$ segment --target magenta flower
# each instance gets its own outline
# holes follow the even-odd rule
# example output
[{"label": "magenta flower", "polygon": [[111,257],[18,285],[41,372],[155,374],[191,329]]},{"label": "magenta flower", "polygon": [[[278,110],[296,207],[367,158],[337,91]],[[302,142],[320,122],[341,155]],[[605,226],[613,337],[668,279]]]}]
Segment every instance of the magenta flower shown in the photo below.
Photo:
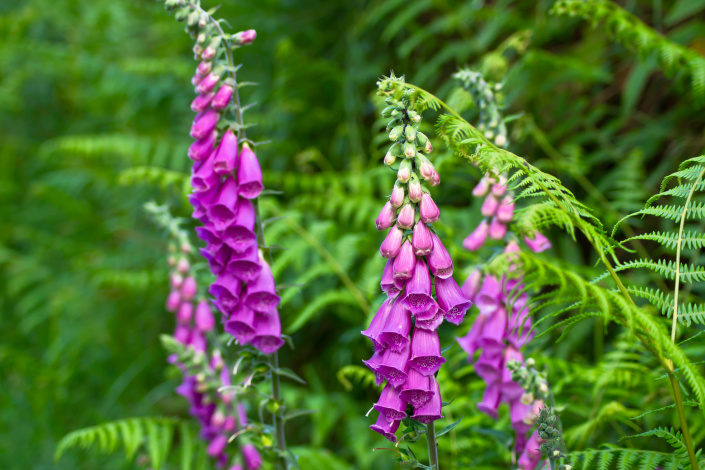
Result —
[{"label": "magenta flower", "polygon": [[239,198],[236,209],[236,215],[229,226],[224,229],[222,236],[225,243],[236,253],[243,253],[256,243],[255,226],[255,211],[252,203],[249,199]]},{"label": "magenta flower", "polygon": [[440,211],[431,197],[429,193],[424,193],[424,194],[419,205],[420,216],[422,221],[427,224],[437,222],[440,218]]},{"label": "magenta flower", "polygon": [[384,350],[385,346],[379,337],[382,332],[391,311],[391,298],[384,301],[371,321],[369,327],[365,330],[360,332],[371,340],[376,351],[380,351]]},{"label": "magenta flower", "polygon": [[395,211],[391,203],[392,202],[387,202],[384,206],[377,219],[376,220],[376,224],[377,230],[384,230],[390,227],[394,224],[395,218]]},{"label": "magenta flower", "polygon": [[498,199],[492,194],[486,195],[486,197],[482,205],[481,210],[481,214],[485,217],[490,217],[494,216],[497,210],[499,203]]},{"label": "magenta flower", "polygon": [[509,223],[512,219],[514,213],[515,205],[511,196],[505,196],[501,201],[501,202],[496,213],[496,216],[499,221],[505,224]]},{"label": "magenta flower", "polygon": [[208,109],[214,96],[214,93],[206,93],[198,95],[191,103],[191,108],[194,112],[201,113]]},{"label": "magenta flower", "polygon": [[493,217],[490,224],[489,229],[489,235],[491,239],[499,240],[503,238],[506,234],[507,230],[507,226],[503,223],[499,221],[497,217]]},{"label": "magenta flower", "polygon": [[416,174],[412,174],[409,183],[409,190],[408,192],[409,196],[409,200],[414,203],[420,202],[423,196],[423,192],[421,184]]},{"label": "magenta flower", "polygon": [[415,213],[414,204],[408,203],[403,205],[401,209],[398,214],[396,223],[399,228],[406,229],[410,229],[413,227],[415,220]]},{"label": "magenta flower", "polygon": [[532,405],[528,404],[524,404],[520,398],[510,402],[510,416],[513,429],[519,434],[524,434],[528,432],[533,425]]},{"label": "magenta flower", "polygon": [[188,276],[183,282],[181,289],[181,295],[182,299],[189,301],[193,299],[197,292],[197,287],[195,279],[191,276]]},{"label": "magenta flower", "polygon": [[224,134],[214,156],[213,163],[214,172],[219,175],[224,175],[233,172],[236,166],[238,151],[238,141],[232,129],[228,128]]},{"label": "magenta flower", "polygon": [[411,314],[407,311],[405,303],[397,299],[393,303],[384,325],[376,339],[383,345],[395,352],[400,352],[409,345],[409,334],[411,327]]},{"label": "magenta flower", "polygon": [[406,402],[400,398],[400,393],[399,389],[394,387],[388,383],[383,390],[378,402],[373,407],[390,423],[403,419],[407,417],[406,410]]},{"label": "magenta flower", "polygon": [[394,259],[392,258],[387,260],[384,268],[380,285],[383,292],[387,294],[388,298],[395,298],[399,294],[400,290],[394,283],[393,270]]},{"label": "magenta flower", "polygon": [[540,464],[542,456],[538,446],[544,441],[540,439],[538,435],[538,431],[534,431],[527,443],[523,452],[518,459],[519,470],[533,470]]},{"label": "magenta flower", "polygon": [[379,433],[391,442],[396,442],[396,438],[395,434],[400,424],[400,421],[396,421],[391,423],[387,421],[385,417],[380,412],[380,414],[375,424],[370,426],[370,429],[374,431]]},{"label": "magenta flower", "polygon": [[202,139],[212,133],[216,126],[220,118],[220,114],[216,111],[212,109],[197,114],[193,122],[190,133],[191,137],[195,139]]},{"label": "magenta flower", "polygon": [[498,382],[501,376],[502,357],[501,354],[497,354],[486,351],[484,348],[478,360],[475,364],[475,372],[488,384]]},{"label": "magenta flower", "polygon": [[468,354],[468,362],[472,364],[473,354],[480,348],[479,340],[482,334],[487,317],[488,316],[481,313],[475,320],[468,334],[463,337],[456,338],[456,340],[464,351]]},{"label": "magenta flower", "polygon": [[380,247],[380,252],[383,257],[388,258],[395,258],[400,252],[402,243],[403,231],[395,225],[390,229],[385,239]]},{"label": "magenta flower", "polygon": [[215,174],[212,163],[214,152],[210,152],[206,159],[201,161],[196,162],[192,168],[191,181],[191,185],[196,192],[206,192],[215,187],[220,183],[220,179],[218,175]]},{"label": "magenta flower", "polygon": [[248,199],[253,199],[259,196],[263,189],[262,178],[262,174],[258,159],[255,154],[245,142],[242,148],[237,174],[239,185],[239,195]]},{"label": "magenta flower", "polygon": [[407,375],[406,369],[409,356],[409,347],[408,345],[400,351],[395,351],[391,348],[387,348],[382,354],[381,359],[377,367],[376,371],[395,387],[398,387],[406,381]]},{"label": "magenta flower", "polygon": [[412,418],[417,420],[422,423],[427,424],[439,419],[443,418],[441,413],[442,403],[439,385],[435,380],[432,380],[432,388],[433,394],[429,400],[423,405],[415,409]]},{"label": "magenta flower", "polygon": [[201,79],[196,85],[196,93],[200,94],[207,93],[213,90],[217,84],[220,79],[223,70],[218,69],[213,71]]},{"label": "magenta flower", "polygon": [[220,434],[209,443],[207,450],[208,454],[213,457],[217,456],[223,452],[227,444],[227,438],[224,434]]},{"label": "magenta flower", "polygon": [[465,298],[473,302],[475,297],[479,291],[482,284],[482,271],[478,269],[474,269],[463,284],[461,290]]},{"label": "magenta flower", "polygon": [[243,31],[233,35],[233,43],[241,45],[246,45],[251,44],[255,40],[257,35],[254,29]]},{"label": "magenta flower", "polygon": [[403,186],[396,182],[389,200],[391,205],[394,209],[401,207],[404,201],[405,193]]},{"label": "magenta flower", "polygon": [[218,195],[209,209],[209,215],[216,230],[221,231],[233,222],[237,214],[238,207],[237,184],[235,180],[232,176],[228,176],[224,182]]},{"label": "magenta flower", "polygon": [[415,327],[429,330],[434,331],[443,323],[444,319],[443,311],[436,305],[434,300],[434,306],[428,311],[423,314],[426,319],[421,319],[416,315]]},{"label": "magenta flower", "polygon": [[271,270],[269,266],[264,260],[260,259],[262,269],[259,275],[252,283],[247,286],[247,295],[244,299],[245,304],[258,313],[267,313],[274,312],[280,301],[280,297],[276,293],[276,289],[275,284]]},{"label": "magenta flower", "polygon": [[256,314],[254,323],[255,335],[251,341],[253,346],[265,354],[272,354],[280,348],[285,342],[281,337],[281,327],[278,313],[276,310],[268,314]]},{"label": "magenta flower", "polygon": [[451,257],[438,237],[435,233],[430,233],[433,241],[433,248],[428,259],[429,268],[435,277],[443,279],[450,277],[453,273],[453,263]]},{"label": "magenta flower", "polygon": [[485,390],[482,401],[477,406],[480,411],[495,419],[498,417],[498,410],[500,402],[500,388],[499,384],[489,384]]},{"label": "magenta flower", "polygon": [[406,381],[402,386],[399,395],[401,399],[410,404],[415,408],[419,408],[428,402],[434,394],[434,388],[432,388],[432,381],[435,382],[435,378],[432,376],[426,376],[421,374],[413,368],[409,368],[407,372],[408,377]]},{"label": "magenta flower", "polygon": [[534,238],[525,237],[525,241],[531,250],[535,252],[535,253],[539,253],[551,248],[551,244],[549,240],[543,235],[539,232],[535,232]]},{"label": "magenta flower", "polygon": [[243,457],[245,464],[249,470],[256,470],[262,467],[262,460],[260,455],[256,448],[251,444],[247,443],[241,447]]},{"label": "magenta flower", "polygon": [[167,311],[175,312],[179,306],[181,299],[181,294],[175,290],[170,292],[169,296],[167,297],[166,306]]},{"label": "magenta flower", "polygon": [[483,350],[483,354],[494,356],[500,355],[504,347],[504,340],[507,324],[507,315],[504,307],[499,307],[490,315],[485,323],[481,336],[478,341],[479,345]]},{"label": "magenta flower", "polygon": [[468,309],[471,307],[472,303],[465,298],[460,288],[452,277],[444,279],[436,276],[436,294],[440,308],[445,312],[445,319],[450,322],[459,325],[462,321]]},{"label": "magenta flower", "polygon": [[371,358],[367,360],[361,361],[376,375],[376,381],[377,385],[381,385],[384,381],[383,375],[379,372],[379,368],[382,362],[383,355],[385,350],[376,350]]},{"label": "magenta flower", "polygon": [[227,271],[218,276],[215,282],[209,287],[209,293],[217,299],[219,306],[229,312],[238,304],[242,291],[242,286],[240,280]]},{"label": "magenta flower", "polygon": [[179,305],[176,317],[178,323],[185,324],[189,324],[192,318],[193,314],[193,304],[189,302],[184,302]]},{"label": "magenta flower", "polygon": [[411,342],[411,355],[409,361],[409,365],[423,375],[427,376],[435,374],[446,361],[442,356],[440,350],[440,342],[436,331],[418,328],[414,330]]},{"label": "magenta flower", "polygon": [[212,62],[208,61],[203,61],[198,65],[196,73],[200,76],[203,77],[207,75],[211,70],[212,66]]},{"label": "magenta flower", "polygon": [[419,260],[415,266],[412,278],[406,285],[405,295],[405,302],[412,314],[418,317],[422,313],[428,312],[435,307],[435,302],[431,294],[431,284],[430,275],[426,264],[423,260]]},{"label": "magenta flower", "polygon": [[247,344],[251,342],[255,335],[255,312],[242,303],[240,303],[230,314],[224,328],[227,333],[236,338],[239,344]]},{"label": "magenta flower", "polygon": [[207,301],[203,300],[198,303],[196,310],[195,321],[196,328],[200,331],[205,332],[213,330],[215,327],[215,319],[211,310],[210,306]]},{"label": "magenta flower", "polygon": [[262,269],[260,262],[259,264],[258,248],[256,243],[252,243],[244,252],[239,253],[234,250],[227,265],[227,270],[231,272],[234,276],[246,283],[250,283],[258,277]]},{"label": "magenta flower", "polygon": [[223,84],[218,91],[213,97],[211,102],[211,106],[216,110],[221,110],[227,107],[231,100],[233,93],[233,87],[228,84]]},{"label": "magenta flower", "polygon": [[523,355],[519,350],[509,345],[504,351],[503,360],[503,366],[501,374],[501,387],[502,399],[509,402],[520,399],[524,392],[520,384],[513,381],[511,371],[505,366],[512,360],[514,360],[523,363]]},{"label": "magenta flower", "polygon": [[475,304],[482,314],[489,314],[493,312],[498,308],[500,303],[501,289],[499,283],[495,277],[488,275],[484,279],[482,286],[475,299]]},{"label": "magenta flower", "polygon": [[472,192],[473,196],[480,197],[485,196],[489,192],[490,188],[490,178],[486,175],[481,178],[479,183],[475,186]]},{"label": "magenta flower", "polygon": [[470,251],[475,251],[483,246],[489,234],[489,225],[487,221],[483,220],[473,232],[464,239],[463,244],[464,248]]},{"label": "magenta flower", "polygon": [[214,145],[218,135],[217,131],[214,131],[209,134],[205,138],[194,141],[191,145],[188,151],[188,155],[192,160],[197,161],[201,161],[205,159],[212,153]]},{"label": "magenta flower", "polygon": [[433,246],[433,240],[431,232],[428,228],[422,221],[418,221],[415,225],[413,229],[412,242],[412,246],[414,250],[414,254],[417,256],[426,256],[431,253]]},{"label": "magenta flower", "polygon": [[403,244],[398,255],[394,260],[393,269],[393,275],[394,279],[406,280],[410,279],[413,275],[416,264],[416,257],[414,254],[411,242],[407,240]]}]

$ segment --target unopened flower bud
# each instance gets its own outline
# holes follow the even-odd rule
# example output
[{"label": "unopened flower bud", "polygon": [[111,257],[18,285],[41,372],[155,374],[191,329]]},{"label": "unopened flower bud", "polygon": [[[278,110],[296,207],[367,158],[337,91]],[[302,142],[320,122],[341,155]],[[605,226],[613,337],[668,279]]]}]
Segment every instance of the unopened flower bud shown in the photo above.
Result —
[{"label": "unopened flower bud", "polygon": [[428,154],[432,152],[433,148],[432,144],[431,143],[429,139],[424,146],[424,152]]},{"label": "unopened flower bud", "polygon": [[202,55],[203,60],[211,60],[216,54],[220,45],[221,41],[221,36],[215,36],[209,43],[203,52]]},{"label": "unopened flower bud", "polygon": [[408,203],[403,206],[399,212],[397,219],[397,226],[403,229],[410,229],[413,227],[415,219],[415,208],[413,204]]},{"label": "unopened flower bud", "polygon": [[176,258],[173,256],[169,256],[167,259],[167,264],[171,267],[177,266],[176,265]]},{"label": "unopened flower bud", "polygon": [[189,254],[192,250],[192,246],[187,242],[183,242],[180,247],[180,251],[185,254]]},{"label": "unopened flower bud", "polygon": [[233,35],[232,40],[235,45],[246,45],[250,44],[255,40],[257,35],[254,29],[243,31]]},{"label": "unopened flower bud", "polygon": [[490,217],[494,216],[497,210],[499,204],[499,200],[492,194],[488,194],[483,202],[481,209],[481,214],[485,217]]},{"label": "unopened flower bud", "polygon": [[424,223],[428,224],[436,222],[440,219],[440,211],[435,203],[431,197],[429,193],[424,193],[422,197],[421,201],[419,205],[419,210],[421,219]]},{"label": "unopened flower bud", "polygon": [[480,197],[485,196],[489,192],[490,188],[490,183],[489,179],[486,174],[479,182],[475,187],[472,192],[473,196]]},{"label": "unopened flower bud", "polygon": [[208,23],[208,15],[204,14],[199,17],[198,24],[199,28],[205,28]]},{"label": "unopened flower bud", "polygon": [[409,158],[413,158],[416,154],[417,153],[416,146],[412,143],[407,141],[404,145],[404,153],[405,157]]},{"label": "unopened flower bud", "polygon": [[389,134],[389,139],[394,142],[398,140],[401,136],[403,132],[403,126],[397,126],[392,129]]},{"label": "unopened flower bud", "polygon": [[396,108],[392,106],[388,106],[382,110],[381,115],[386,118],[391,117],[392,113],[395,109]]},{"label": "unopened flower bud", "polygon": [[419,123],[421,121],[421,117],[417,112],[413,111],[408,111],[407,113],[409,117],[410,120],[415,123]]},{"label": "unopened flower bud", "polygon": [[440,177],[437,172],[433,165],[426,157],[419,153],[417,153],[416,163],[420,173],[421,177],[426,181],[433,186],[437,186],[440,181]]},{"label": "unopened flower bud", "polygon": [[227,107],[229,104],[234,90],[232,85],[226,83],[221,86],[217,93],[213,97],[211,102],[211,106],[216,110],[221,110]]},{"label": "unopened flower bud", "polygon": [[507,139],[505,135],[503,134],[498,134],[495,138],[494,140],[496,145],[499,147],[503,147],[506,145],[507,141]]},{"label": "unopened flower bud", "polygon": [[507,230],[507,225],[499,221],[497,217],[493,217],[490,224],[489,233],[490,238],[497,240],[503,239],[506,234]]},{"label": "unopened flower bud", "polygon": [[411,176],[409,183],[409,198],[412,202],[417,203],[422,199],[423,195],[422,187],[417,175],[414,172]]},{"label": "unopened flower bud", "polygon": [[181,287],[181,295],[183,299],[188,301],[192,300],[195,296],[197,292],[197,285],[195,280],[192,276],[188,276],[184,281]]},{"label": "unopened flower bud", "polygon": [[397,157],[392,154],[391,151],[388,151],[384,158],[384,164],[388,166],[390,166],[396,162]]},{"label": "unopened flower bud", "polygon": [[390,196],[389,202],[393,208],[401,207],[404,201],[405,193],[403,185],[396,181],[394,187],[391,197]]},{"label": "unopened flower bud", "polygon": [[208,61],[203,61],[198,65],[196,73],[199,75],[203,77],[205,76],[211,71],[212,67],[212,62]]},{"label": "unopened flower bud", "polygon": [[406,126],[405,132],[405,136],[406,140],[408,143],[412,143],[415,141],[417,133],[416,129],[415,129],[411,126]]},{"label": "unopened flower bud", "polygon": [[506,189],[507,179],[505,175],[500,175],[499,180],[499,181],[492,186],[492,194],[493,194],[497,197],[501,197],[506,191]]},{"label": "unopened flower bud", "polygon": [[554,457],[558,457],[560,455],[560,451],[558,450],[554,450],[552,454]]},{"label": "unopened flower bud", "polygon": [[403,183],[407,183],[410,180],[412,167],[410,160],[403,160],[400,165],[397,176],[397,180]]},{"label": "unopened flower bud", "polygon": [[544,382],[543,382],[539,384],[538,389],[542,394],[544,394],[548,393],[548,387],[546,383]]},{"label": "unopened flower bud", "polygon": [[187,20],[187,25],[190,27],[194,27],[197,25],[200,15],[198,11],[194,10],[188,15]]},{"label": "unopened flower bud", "polygon": [[394,224],[395,216],[395,210],[389,200],[384,206],[376,220],[376,224],[377,230],[384,230],[390,227]]},{"label": "unopened flower bud", "polygon": [[526,360],[526,366],[529,367],[533,367],[535,364],[535,360],[532,358],[530,358]]},{"label": "unopened flower bud", "polygon": [[521,398],[521,402],[526,405],[530,405],[534,400],[534,397],[532,393],[530,392],[526,392],[528,393],[524,393]]},{"label": "unopened flower bud", "polygon": [[190,268],[189,262],[184,258],[183,257],[178,260],[177,269],[179,272],[184,273],[188,272]]}]

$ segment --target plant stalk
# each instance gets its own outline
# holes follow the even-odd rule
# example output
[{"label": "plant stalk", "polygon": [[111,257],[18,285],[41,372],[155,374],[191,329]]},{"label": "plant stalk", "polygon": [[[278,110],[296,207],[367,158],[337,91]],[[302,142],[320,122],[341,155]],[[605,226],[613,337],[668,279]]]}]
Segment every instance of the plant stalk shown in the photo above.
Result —
[{"label": "plant stalk", "polygon": [[434,423],[432,420],[427,426],[427,439],[429,458],[429,463],[433,468],[435,470],[439,470],[438,457]]}]

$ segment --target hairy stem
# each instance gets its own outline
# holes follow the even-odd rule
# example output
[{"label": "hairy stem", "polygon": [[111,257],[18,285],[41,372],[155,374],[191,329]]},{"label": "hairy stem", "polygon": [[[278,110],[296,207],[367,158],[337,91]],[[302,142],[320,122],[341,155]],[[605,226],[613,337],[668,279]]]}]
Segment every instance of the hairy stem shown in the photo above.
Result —
[{"label": "hairy stem", "polygon": [[427,426],[427,439],[429,458],[429,463],[435,470],[439,470],[437,448],[434,423],[432,420]]}]

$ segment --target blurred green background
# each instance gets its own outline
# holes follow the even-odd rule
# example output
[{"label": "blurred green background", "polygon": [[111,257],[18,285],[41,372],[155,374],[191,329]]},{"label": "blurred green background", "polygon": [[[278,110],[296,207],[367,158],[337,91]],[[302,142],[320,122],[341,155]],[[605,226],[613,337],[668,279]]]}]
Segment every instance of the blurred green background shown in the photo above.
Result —
[{"label": "blurred green background", "polygon": [[[302,454],[335,455],[336,468],[392,469],[391,452],[370,450],[383,444],[364,416],[378,392],[352,378],[340,381],[339,370],[369,356],[369,347],[359,332],[380,300],[378,287],[383,261],[376,252],[382,237],[372,225],[393,180],[381,163],[385,139],[374,103],[375,79],[392,71],[452,102],[463,102],[450,75],[466,64],[505,84],[507,114],[524,113],[510,125],[512,151],[561,177],[610,226],[624,214],[639,207],[681,160],[703,154],[705,113],[689,96],[689,85],[680,77],[666,78],[652,55],[640,57],[580,19],[548,15],[552,1],[363,0],[249,1],[222,0],[218,14],[237,30],[253,28],[259,33],[254,45],[235,51],[241,78],[260,85],[242,89],[246,103],[258,102],[245,119],[258,124],[247,135],[269,144],[258,147],[267,187],[284,192],[263,202],[267,217],[287,216],[268,227],[268,241],[284,248],[275,252],[274,274],[282,281],[305,284],[286,291],[281,312],[285,332],[291,332],[298,349],[282,351],[282,363],[308,380],[308,387],[288,386],[284,393],[290,404],[320,411],[289,426],[289,443]],[[172,393],[179,379],[167,373],[158,335],[173,330],[173,318],[162,309],[167,292],[166,239],[141,208],[149,199],[168,204],[181,216],[190,214],[184,198],[193,68],[190,39],[158,3],[147,0],[13,0],[0,3],[0,443],[0,469],[59,469],[132,468],[120,455],[101,456],[89,451],[72,451],[53,464],[56,442],[69,431],[108,420],[147,415],[188,415],[184,403]],[[481,257],[462,252],[460,243],[479,221],[479,206],[470,195],[478,171],[448,154],[439,141],[433,156],[444,181],[434,192],[444,214],[439,227],[456,261],[459,283]],[[442,452],[454,455],[456,468],[480,468],[475,456],[458,457],[459,450],[472,445],[478,455],[507,453],[500,435],[472,433],[473,429],[505,428],[474,411],[483,387],[455,347],[446,369],[444,399],[457,398],[453,414],[467,417]],[[675,42],[705,53],[705,1],[631,0],[620,4]],[[570,365],[597,362],[620,338],[615,334],[593,348],[588,326],[556,346],[549,337],[531,346],[563,366],[559,380],[568,380]],[[555,255],[577,263],[593,261],[565,237],[554,239]],[[598,445],[620,430],[620,419],[607,417],[600,423],[607,431],[573,443],[574,448]],[[570,382],[578,391],[564,397],[568,402],[593,391],[589,376]],[[443,328],[443,344],[470,328],[468,320],[459,329]],[[580,404],[565,419],[582,422]],[[429,112],[427,134],[433,134]]]}]

